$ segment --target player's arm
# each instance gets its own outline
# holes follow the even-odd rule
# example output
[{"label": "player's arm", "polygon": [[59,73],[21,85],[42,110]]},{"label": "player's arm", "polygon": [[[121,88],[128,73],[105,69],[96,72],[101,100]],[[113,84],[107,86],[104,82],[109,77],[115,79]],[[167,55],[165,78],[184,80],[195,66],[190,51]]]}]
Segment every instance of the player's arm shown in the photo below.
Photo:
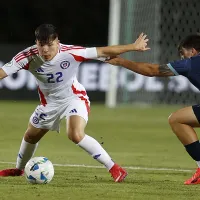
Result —
[{"label": "player's arm", "polygon": [[5,78],[6,76],[7,78],[7,75],[4,70],[0,68],[0,80]]},{"label": "player's arm", "polygon": [[24,63],[20,62],[16,62],[14,58],[12,60],[4,65],[0,68],[0,79],[2,79],[15,73],[22,69],[24,69],[20,66]]},{"label": "player's arm", "polygon": [[114,58],[113,58],[107,61],[107,63],[114,65],[121,66],[139,74],[152,77],[153,76],[158,76],[162,77],[167,76],[173,76],[175,75],[168,66],[167,64],[161,64],[163,65],[147,63],[140,62],[136,62],[128,60],[118,57]]},{"label": "player's arm", "polygon": [[150,49],[147,45],[148,39],[146,37],[148,36],[143,33],[140,34],[140,35],[134,43],[125,45],[116,45],[104,47],[97,47],[97,56],[99,57],[103,57],[116,56],[126,52],[135,51],[145,51]]},{"label": "player's arm", "polygon": [[0,68],[0,80],[5,78],[6,77],[15,73],[22,69],[26,66],[29,61],[27,57],[26,56],[27,52],[25,55],[24,51],[28,51],[26,50],[19,52],[16,56],[12,58],[12,60],[4,65]]}]

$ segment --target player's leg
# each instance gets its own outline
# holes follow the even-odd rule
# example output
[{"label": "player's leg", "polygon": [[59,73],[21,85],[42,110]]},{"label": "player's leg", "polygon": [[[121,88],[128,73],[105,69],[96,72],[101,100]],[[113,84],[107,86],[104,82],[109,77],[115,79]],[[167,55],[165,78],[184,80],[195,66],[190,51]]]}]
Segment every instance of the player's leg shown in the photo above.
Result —
[{"label": "player's leg", "polygon": [[37,148],[38,144],[38,143],[43,136],[50,130],[46,129],[42,129],[34,127],[30,122],[28,126],[28,127],[22,140],[18,155],[17,160],[16,168],[19,169],[23,170],[25,166],[28,161],[34,154]]},{"label": "player's leg", "polygon": [[25,166],[28,161],[34,154],[38,145],[39,140],[49,131],[47,129],[43,129],[35,128],[30,122],[22,140],[18,155],[17,159],[16,168],[12,169],[8,169],[2,170],[0,172],[0,176],[19,176],[23,174],[23,170]]},{"label": "player's leg", "polygon": [[105,167],[109,170],[113,167],[114,163],[111,158],[108,154],[96,140],[90,136],[84,133],[85,125],[86,127],[86,122],[82,117],[75,115],[71,116],[67,119],[67,132],[69,139],[89,153],[92,157],[101,163],[105,165]]},{"label": "player's leg", "polygon": [[44,106],[41,105],[37,106],[30,118],[28,127],[22,140],[17,159],[16,169],[11,169],[1,170],[0,172],[0,176],[19,176],[23,174],[23,170],[27,162],[33,155],[37,147],[38,143],[38,142],[53,126],[55,122],[54,117],[56,120],[55,114],[51,116],[51,113],[58,113],[56,112],[52,112],[53,109],[55,109],[55,108],[51,108],[51,105]]},{"label": "player's leg", "polygon": [[200,125],[194,110],[198,113],[198,109],[200,112],[200,108],[199,108],[195,106],[191,106],[189,107],[183,108],[171,114],[169,118],[169,123],[173,131],[182,143],[182,144],[186,146],[197,141],[198,139],[197,135],[194,129],[194,127],[200,127]]},{"label": "player's leg", "polygon": [[200,106],[198,105],[194,105],[196,106],[192,106],[181,109],[171,114],[169,118],[169,123],[173,131],[185,147],[186,150],[191,157],[197,162],[198,168],[196,172],[192,178],[186,181],[185,180],[185,184],[199,184],[200,182],[200,145],[199,140],[196,133],[194,129],[196,127],[200,127]]},{"label": "player's leg", "polygon": [[127,174],[125,170],[115,163],[113,161],[109,155],[103,148],[99,143],[99,142],[90,136],[86,134],[85,133],[85,128],[87,123],[88,115],[87,110],[83,102],[82,101],[78,101],[78,102],[74,101],[73,103],[72,110],[74,110],[77,112],[71,113],[67,116],[67,132],[69,139],[73,141],[76,144],[87,152],[95,159],[106,167],[113,177],[115,182],[119,182],[123,181]]}]

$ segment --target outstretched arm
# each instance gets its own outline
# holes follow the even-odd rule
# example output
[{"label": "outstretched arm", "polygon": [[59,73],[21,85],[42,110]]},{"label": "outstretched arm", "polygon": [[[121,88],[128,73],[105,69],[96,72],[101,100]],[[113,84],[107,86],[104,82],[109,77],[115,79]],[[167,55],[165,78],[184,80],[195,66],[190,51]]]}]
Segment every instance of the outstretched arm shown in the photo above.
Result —
[{"label": "outstretched arm", "polygon": [[0,68],[0,80],[6,77],[7,77],[7,75],[4,70]]},{"label": "outstretched arm", "polygon": [[107,61],[107,63],[114,65],[121,66],[130,70],[137,73],[147,76],[158,76],[162,77],[169,76],[173,76],[175,75],[166,64],[161,65],[157,64],[145,63],[140,62],[136,62],[128,60],[118,57],[114,58],[113,58]]},{"label": "outstretched arm", "polygon": [[103,47],[97,47],[97,51],[98,57],[103,57],[116,56],[126,52],[135,51],[145,51],[150,49],[147,45],[148,39],[146,37],[148,36],[143,33],[140,34],[140,35],[134,43],[125,45],[118,45]]}]

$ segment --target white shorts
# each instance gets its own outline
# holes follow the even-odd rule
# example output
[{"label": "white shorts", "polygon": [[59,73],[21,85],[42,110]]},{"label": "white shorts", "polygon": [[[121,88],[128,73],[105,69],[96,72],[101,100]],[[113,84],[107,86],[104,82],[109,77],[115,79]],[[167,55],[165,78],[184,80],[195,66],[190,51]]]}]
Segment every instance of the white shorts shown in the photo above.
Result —
[{"label": "white shorts", "polygon": [[77,115],[83,118],[86,122],[87,124],[88,118],[89,106],[90,102],[88,100],[87,105],[83,100],[75,98],[65,103],[54,105],[56,104],[48,104],[45,106],[41,105],[37,106],[34,112],[31,116],[30,118],[30,122],[33,126],[37,128],[46,129],[59,132],[60,128],[60,123],[63,118],[67,118],[73,115]]}]

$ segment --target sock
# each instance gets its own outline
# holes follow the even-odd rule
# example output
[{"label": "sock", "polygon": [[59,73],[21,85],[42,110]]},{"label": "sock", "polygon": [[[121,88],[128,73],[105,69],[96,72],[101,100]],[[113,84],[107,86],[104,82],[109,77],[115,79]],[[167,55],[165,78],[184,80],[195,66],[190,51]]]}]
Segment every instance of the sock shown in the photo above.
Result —
[{"label": "sock", "polygon": [[198,166],[199,169],[200,167],[200,161],[196,161],[196,162]]},{"label": "sock", "polygon": [[199,141],[197,141],[190,144],[186,145],[185,146],[186,150],[191,157],[197,162],[198,167],[200,167],[200,145]]},{"label": "sock", "polygon": [[77,145],[84,149],[87,152],[95,159],[102,164],[109,170],[113,167],[114,163],[111,158],[108,154],[97,141],[93,138],[87,135],[85,135],[85,136]]},{"label": "sock", "polygon": [[29,143],[24,140],[24,139],[23,137],[22,141],[18,155],[17,160],[16,168],[18,169],[22,169],[20,170],[24,169],[24,168],[26,164],[33,155],[34,154],[36,149],[38,145],[38,143],[34,144]]}]

